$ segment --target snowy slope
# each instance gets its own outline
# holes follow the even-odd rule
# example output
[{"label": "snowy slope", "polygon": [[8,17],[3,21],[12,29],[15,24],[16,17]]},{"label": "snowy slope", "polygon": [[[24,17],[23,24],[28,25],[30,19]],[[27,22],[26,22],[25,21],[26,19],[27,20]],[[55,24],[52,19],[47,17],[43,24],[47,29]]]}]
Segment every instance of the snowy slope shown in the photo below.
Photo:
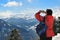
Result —
[{"label": "snowy slope", "polygon": [[[19,27],[15,25],[10,24],[6,22],[5,21],[0,19],[0,40],[5,40],[7,35],[9,34],[9,32],[15,28],[19,30],[21,34],[22,39],[25,40],[37,40],[38,38],[37,33],[36,35],[35,31],[31,30],[28,31],[26,27],[26,29],[22,28],[21,27],[23,26]],[[33,36],[33,34],[34,34],[34,35]]]},{"label": "snowy slope", "polygon": [[60,33],[57,34],[57,35],[53,37],[53,40],[60,40]]}]

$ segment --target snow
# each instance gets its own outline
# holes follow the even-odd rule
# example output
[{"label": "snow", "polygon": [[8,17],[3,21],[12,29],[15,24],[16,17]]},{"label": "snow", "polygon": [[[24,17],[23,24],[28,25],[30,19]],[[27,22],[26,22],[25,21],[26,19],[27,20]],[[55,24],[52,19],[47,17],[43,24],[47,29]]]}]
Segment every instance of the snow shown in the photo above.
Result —
[{"label": "snow", "polygon": [[53,40],[60,40],[60,34],[58,33],[57,35],[53,37]]},{"label": "snow", "polygon": [[10,24],[7,25],[12,26]]},{"label": "snow", "polygon": [[6,36],[7,36],[7,34],[3,35]]},{"label": "snow", "polygon": [[17,27],[22,27],[19,25],[17,25]]},{"label": "snow", "polygon": [[60,17],[60,8],[55,8],[57,9],[53,9],[53,16],[57,17],[56,18]]},{"label": "snow", "polygon": [[6,26],[6,24],[3,25]]},{"label": "snow", "polygon": [[7,29],[10,31],[11,31],[11,29]]},{"label": "snow", "polygon": [[28,29],[28,26],[24,26],[27,27]]},{"label": "snow", "polygon": [[35,31],[35,28],[37,27],[33,26],[29,28],[28,27],[27,31],[31,30]]}]

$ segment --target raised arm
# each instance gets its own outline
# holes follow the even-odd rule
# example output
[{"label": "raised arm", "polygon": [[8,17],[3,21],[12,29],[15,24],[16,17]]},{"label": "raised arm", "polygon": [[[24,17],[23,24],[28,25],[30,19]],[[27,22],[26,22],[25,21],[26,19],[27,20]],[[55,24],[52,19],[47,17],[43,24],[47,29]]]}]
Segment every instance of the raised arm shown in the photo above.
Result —
[{"label": "raised arm", "polygon": [[41,11],[40,11],[36,13],[35,16],[35,17],[39,22],[43,20],[43,17],[40,15]]}]

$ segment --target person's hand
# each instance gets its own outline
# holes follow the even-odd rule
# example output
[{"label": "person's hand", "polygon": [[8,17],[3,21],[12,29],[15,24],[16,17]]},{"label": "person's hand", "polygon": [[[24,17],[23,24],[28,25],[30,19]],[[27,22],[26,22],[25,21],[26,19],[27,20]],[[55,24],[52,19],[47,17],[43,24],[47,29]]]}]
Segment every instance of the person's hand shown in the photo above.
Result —
[{"label": "person's hand", "polygon": [[40,12],[45,13],[45,11],[44,10],[40,10]]}]

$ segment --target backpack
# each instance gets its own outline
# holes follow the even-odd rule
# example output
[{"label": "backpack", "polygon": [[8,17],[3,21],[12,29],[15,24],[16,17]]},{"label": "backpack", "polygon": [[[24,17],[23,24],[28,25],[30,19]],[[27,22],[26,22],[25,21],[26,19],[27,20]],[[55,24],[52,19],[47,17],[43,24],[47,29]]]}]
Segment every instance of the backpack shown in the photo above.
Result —
[{"label": "backpack", "polygon": [[46,27],[45,23],[45,19],[39,23],[36,27],[36,32],[39,36],[46,32],[47,25]]},{"label": "backpack", "polygon": [[54,19],[53,30],[55,35],[57,35],[57,33],[60,33],[60,28],[58,19],[57,21],[55,20]]}]

